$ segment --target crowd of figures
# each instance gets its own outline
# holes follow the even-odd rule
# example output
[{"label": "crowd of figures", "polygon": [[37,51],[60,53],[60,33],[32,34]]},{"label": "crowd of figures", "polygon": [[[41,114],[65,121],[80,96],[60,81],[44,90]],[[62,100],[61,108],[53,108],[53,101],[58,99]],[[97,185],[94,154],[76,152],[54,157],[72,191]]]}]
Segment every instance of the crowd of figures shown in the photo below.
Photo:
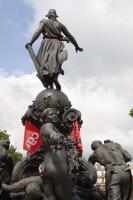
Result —
[{"label": "crowd of figures", "polygon": [[[18,162],[11,170],[10,176],[11,180],[6,184],[1,180],[1,199],[9,199],[48,200],[69,200],[73,199],[77,200],[84,199],[91,199],[98,200],[103,199],[103,194],[95,185],[97,177],[96,176],[96,171],[92,164],[86,160],[82,158],[82,149],[79,149],[77,144],[74,139],[70,137],[74,121],[77,120],[80,128],[82,123],[81,114],[78,110],[71,108],[71,104],[68,99],[66,95],[62,92],[57,90],[51,89],[47,89],[42,92],[38,95],[36,99],[23,117],[22,122],[24,123],[26,119],[37,125],[40,131],[40,136],[42,140],[42,143],[40,147],[36,149],[36,151],[32,153],[27,155],[24,159]],[[10,157],[6,151],[5,160]],[[5,163],[2,157],[1,158],[1,163]],[[11,161],[7,161],[7,167],[9,167],[8,163]]]},{"label": "crowd of figures", "polygon": [[[54,153],[54,158],[52,157],[51,162],[45,163],[45,159],[42,158],[43,153],[37,152],[32,158],[32,155],[17,163],[13,171],[12,178],[12,184],[10,185],[2,184],[2,188],[1,199],[22,199],[35,200],[60,199],[58,200],[65,199],[103,199],[102,196],[103,194],[93,185],[96,181],[96,172],[92,164],[89,163],[82,158],[77,158],[78,169],[74,172],[70,174],[70,170],[68,170],[68,167],[63,150],[63,149]],[[58,162],[63,160],[63,163],[57,163],[53,163],[55,158],[57,162],[58,157]],[[47,174],[43,174],[45,169],[48,164]],[[54,167],[54,170],[49,167]],[[63,158],[60,160],[60,156]],[[37,170],[41,167],[42,169]],[[38,160],[38,156],[40,157]],[[52,164],[52,166],[49,165]]]},{"label": "crowd of figures", "polygon": [[[60,91],[52,89],[48,89],[41,92],[37,97],[33,103],[28,109],[22,119],[23,125],[26,120],[29,120],[39,128],[42,141],[41,146],[34,152],[30,154],[30,153],[13,167],[12,159],[8,152],[9,144],[9,140],[1,141],[0,146],[0,160],[1,168],[0,172],[1,178],[1,190],[0,199],[25,200],[101,200],[105,199],[112,200],[126,200],[130,199],[131,187],[131,172],[126,162],[131,160],[130,154],[117,143],[107,140],[103,144],[99,141],[94,141],[92,144],[92,149],[94,152],[89,158],[87,162],[82,156],[82,149],[79,149],[76,141],[70,135],[75,120],[77,120],[80,129],[82,123],[80,111],[70,107],[72,106],[66,95]],[[97,162],[104,166],[106,171],[106,182],[105,191],[103,191],[96,185],[97,175],[95,167],[93,165]],[[4,179],[5,173],[5,169],[7,169],[9,177],[8,181]]]}]

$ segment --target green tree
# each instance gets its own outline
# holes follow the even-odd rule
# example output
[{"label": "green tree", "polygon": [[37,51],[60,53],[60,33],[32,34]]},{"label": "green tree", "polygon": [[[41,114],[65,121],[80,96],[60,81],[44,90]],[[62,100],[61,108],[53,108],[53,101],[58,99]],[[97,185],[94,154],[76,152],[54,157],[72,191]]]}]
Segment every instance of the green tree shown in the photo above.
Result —
[{"label": "green tree", "polygon": [[14,146],[12,144],[9,149],[9,153],[11,154],[13,159],[13,163],[15,164],[22,159],[23,155],[19,152],[18,152]]},{"label": "green tree", "polygon": [[129,113],[130,116],[133,117],[133,108],[132,108]]},{"label": "green tree", "polygon": [[[17,152],[16,148],[12,145],[10,145],[9,152],[11,154],[14,164],[15,165],[18,161],[22,159],[23,155],[19,152]],[[10,135],[8,134],[6,130],[1,131],[0,129],[0,140],[10,139]]]},{"label": "green tree", "polygon": [[6,131],[6,130],[1,131],[0,129],[0,140],[3,140],[11,138],[10,137],[9,133],[8,135]]}]

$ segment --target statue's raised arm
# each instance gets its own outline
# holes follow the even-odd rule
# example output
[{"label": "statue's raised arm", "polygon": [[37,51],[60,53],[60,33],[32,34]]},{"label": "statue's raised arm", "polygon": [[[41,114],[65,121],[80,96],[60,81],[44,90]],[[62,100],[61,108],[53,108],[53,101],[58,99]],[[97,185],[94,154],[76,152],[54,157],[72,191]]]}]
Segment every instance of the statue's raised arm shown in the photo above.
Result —
[{"label": "statue's raised arm", "polygon": [[39,26],[33,35],[33,36],[30,42],[26,44],[26,48],[28,48],[28,45],[31,45],[32,47],[32,45],[38,38],[42,32],[45,26],[45,22],[46,21],[42,20],[39,25]]},{"label": "statue's raised arm", "polygon": [[82,51],[84,50],[80,47],[79,46],[76,40],[71,34],[68,30],[63,24],[62,26],[62,31],[64,34],[75,47],[76,52],[78,51]]}]

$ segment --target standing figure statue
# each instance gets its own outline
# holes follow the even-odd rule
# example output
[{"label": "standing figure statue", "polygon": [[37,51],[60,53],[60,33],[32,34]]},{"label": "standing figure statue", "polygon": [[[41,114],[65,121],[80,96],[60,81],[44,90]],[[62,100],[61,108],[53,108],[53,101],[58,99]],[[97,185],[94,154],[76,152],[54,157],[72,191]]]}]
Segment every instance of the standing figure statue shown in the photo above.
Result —
[{"label": "standing figure statue", "polygon": [[4,139],[6,140],[1,140],[0,143],[0,199],[5,199],[5,200],[9,199],[9,195],[7,193],[3,191],[1,187],[3,182],[8,183],[10,183],[11,179],[11,177],[12,171],[14,166],[12,157],[11,156],[8,151],[10,146],[10,140],[8,139]]},{"label": "standing figure statue", "polygon": [[[58,75],[60,74],[64,75],[64,71],[61,67],[63,63],[67,58],[67,51],[62,49],[64,49],[64,45],[63,41],[70,42],[75,46],[76,53],[78,51],[83,51],[83,49],[78,46],[78,44],[74,38],[69,32],[65,26],[57,20],[57,17],[56,10],[52,9],[50,9],[47,15],[48,19],[42,19],[38,28],[34,34],[30,42],[31,43],[26,44],[26,48],[28,49],[30,54],[32,58],[38,73],[37,75],[42,82],[45,87],[48,88],[48,87],[52,88],[54,83],[57,89],[61,91],[61,87],[58,81]],[[33,43],[37,40],[41,33],[42,33],[43,37],[43,40],[40,47],[36,57],[31,47]]]},{"label": "standing figure statue", "polygon": [[44,184],[45,182],[44,189],[44,193],[48,200],[57,200],[55,199],[62,200],[71,200],[72,190],[70,174],[69,176],[68,171],[67,154],[63,143],[64,139],[64,136],[58,131],[59,117],[59,113],[56,109],[52,108],[47,108],[42,114],[42,120],[43,124],[40,130],[40,136],[42,139],[43,143],[42,143],[45,149],[44,161],[42,163],[39,168],[41,173],[43,177],[44,175]]},{"label": "standing figure statue", "polygon": [[130,154],[124,149],[122,147],[120,144],[108,140],[104,142],[104,144],[103,145],[101,141],[94,141],[91,146],[91,147],[94,152],[89,158],[89,161],[93,164],[95,164],[97,162],[101,164],[101,165],[105,167],[106,173],[105,177],[106,179],[106,183],[105,187],[106,191],[106,199],[109,200],[129,200],[130,196],[131,188],[131,171],[126,163],[127,162],[131,161],[132,158]]},{"label": "standing figure statue", "polygon": [[10,146],[10,140],[8,139],[4,139],[6,140],[1,140],[0,143],[0,176],[1,174],[4,170],[6,167],[9,176],[11,177],[12,172],[14,164],[13,165],[13,160],[11,156],[8,151]]}]

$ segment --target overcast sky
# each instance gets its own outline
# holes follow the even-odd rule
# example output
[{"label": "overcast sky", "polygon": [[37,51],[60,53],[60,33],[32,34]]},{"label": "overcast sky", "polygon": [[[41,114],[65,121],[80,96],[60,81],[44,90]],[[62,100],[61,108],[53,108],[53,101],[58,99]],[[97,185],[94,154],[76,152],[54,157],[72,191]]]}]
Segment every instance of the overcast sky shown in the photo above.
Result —
[{"label": "overcast sky", "polygon": [[[23,135],[24,129],[21,123],[21,116],[26,112],[28,105],[32,104],[32,100],[34,100],[36,96],[43,88],[36,76],[36,72],[28,53],[24,47],[27,42],[29,42],[31,37],[38,25],[40,20],[44,18],[50,8],[55,8],[59,16],[58,20],[62,22],[76,39],[79,44],[85,51],[76,53],[72,44],[65,44],[69,54],[68,60],[64,63],[63,67],[65,71],[65,76],[60,78],[63,92],[65,92],[72,103],[73,107],[81,111],[84,123],[81,132],[84,148],[84,155],[87,156],[91,153],[90,146],[91,142],[96,139],[104,140],[109,138],[120,143],[133,154],[133,119],[128,115],[129,111],[133,106],[133,86],[132,82],[133,78],[133,38],[133,17],[132,13],[133,7],[133,0],[70,0],[40,0],[0,0],[0,21],[1,25],[0,50],[0,81],[1,87],[0,107],[1,113],[0,128],[8,131],[11,136],[12,143],[22,152]],[[40,37],[39,43],[34,43],[33,48],[37,50],[42,37]]]}]

